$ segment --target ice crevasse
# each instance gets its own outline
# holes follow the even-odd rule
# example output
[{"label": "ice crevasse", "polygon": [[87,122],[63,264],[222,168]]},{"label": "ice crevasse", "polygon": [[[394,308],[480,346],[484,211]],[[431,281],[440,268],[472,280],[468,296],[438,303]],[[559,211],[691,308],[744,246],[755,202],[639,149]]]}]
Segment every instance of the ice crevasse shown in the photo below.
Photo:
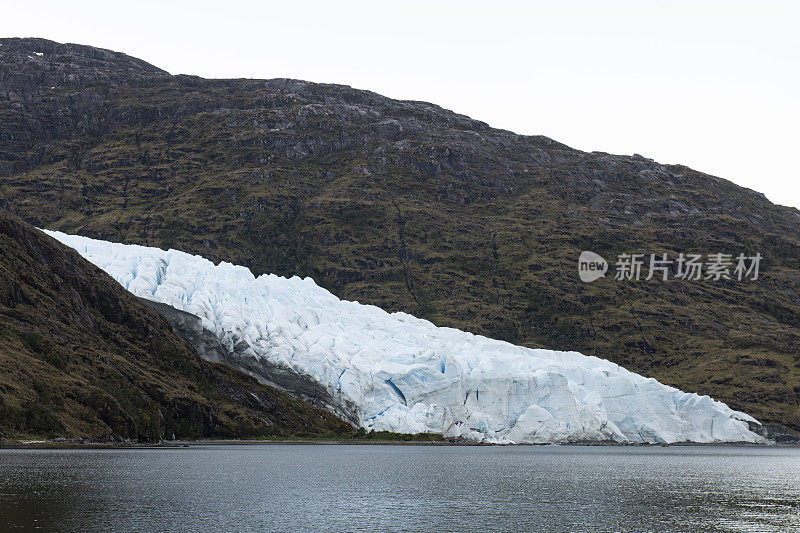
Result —
[{"label": "ice crevasse", "polygon": [[377,307],[341,300],[308,278],[285,278],[270,274],[255,277],[247,268],[223,262],[219,264],[180,251],[119,244],[47,230],[48,235],[73,248],[136,295],[197,315],[228,349],[244,344],[253,356],[314,379],[350,411],[351,418],[366,429],[411,433],[433,433],[492,443],[539,443],[589,440],[639,443],[708,442],[759,442],[764,440],[750,429],[753,418],[707,396],[688,393],[631,372],[610,361],[572,351],[532,349],[434,324],[401,312],[389,313]]}]

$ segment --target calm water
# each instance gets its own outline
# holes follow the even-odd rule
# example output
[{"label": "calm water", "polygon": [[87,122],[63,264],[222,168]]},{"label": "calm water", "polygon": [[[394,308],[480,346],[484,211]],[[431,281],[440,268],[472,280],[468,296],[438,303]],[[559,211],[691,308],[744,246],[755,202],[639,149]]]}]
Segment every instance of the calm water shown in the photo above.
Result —
[{"label": "calm water", "polygon": [[36,526],[48,531],[174,531],[197,530],[350,531],[368,530],[415,531],[469,530],[476,531],[800,531],[800,449],[705,447],[635,448],[603,447],[486,447],[245,445],[131,450],[0,450],[0,530]]}]

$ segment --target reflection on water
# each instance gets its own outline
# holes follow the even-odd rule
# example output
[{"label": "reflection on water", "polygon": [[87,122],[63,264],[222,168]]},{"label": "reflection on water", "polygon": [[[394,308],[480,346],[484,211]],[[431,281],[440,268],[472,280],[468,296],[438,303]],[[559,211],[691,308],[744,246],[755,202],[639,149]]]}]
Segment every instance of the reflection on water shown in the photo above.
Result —
[{"label": "reflection on water", "polygon": [[0,530],[39,527],[46,531],[141,530],[178,531],[202,529],[304,531],[429,531],[452,530],[495,531],[539,530],[576,531],[790,531],[800,529],[800,448],[677,447],[508,447],[244,445],[138,450],[0,450]]}]

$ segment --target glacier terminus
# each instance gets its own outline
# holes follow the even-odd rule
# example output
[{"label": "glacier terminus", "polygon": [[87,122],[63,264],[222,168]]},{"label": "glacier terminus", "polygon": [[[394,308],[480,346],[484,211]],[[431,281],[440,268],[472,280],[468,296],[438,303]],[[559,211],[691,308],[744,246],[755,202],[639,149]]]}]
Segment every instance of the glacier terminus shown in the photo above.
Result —
[{"label": "glacier terminus", "polygon": [[[687,393],[629,371],[609,361],[575,352],[527,348],[435,324],[401,312],[389,313],[377,307],[341,300],[308,278],[285,278],[270,274],[254,276],[249,269],[223,262],[219,264],[180,251],[114,243],[46,230],[49,235],[72,248],[106,272],[134,295],[196,315],[224,347],[247,358],[314,380],[332,400],[334,411],[367,430],[435,434],[486,443],[560,443],[584,441],[612,441],[620,443],[733,442],[764,442],[763,438],[750,429],[759,423],[751,417],[707,396]],[[240,368],[265,381],[250,365]]]}]

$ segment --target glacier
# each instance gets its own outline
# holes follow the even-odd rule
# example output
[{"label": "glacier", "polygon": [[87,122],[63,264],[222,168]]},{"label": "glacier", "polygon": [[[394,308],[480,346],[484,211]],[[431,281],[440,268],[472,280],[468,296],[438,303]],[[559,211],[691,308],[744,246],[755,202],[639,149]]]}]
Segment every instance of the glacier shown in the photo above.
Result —
[{"label": "glacier", "polygon": [[313,379],[332,396],[351,421],[370,431],[438,434],[486,443],[558,443],[588,441],[613,441],[621,443],[732,442],[765,442],[763,438],[749,429],[759,425],[755,419],[709,397],[681,391],[629,371],[610,361],[576,352],[527,348],[435,324],[401,312],[389,313],[377,307],[340,299],[307,278],[287,278],[269,274],[254,276],[248,268],[223,262],[218,264],[180,251],[114,243],[45,230],[49,235],[80,253],[135,295],[196,315],[227,349],[245,351],[247,355]]}]

